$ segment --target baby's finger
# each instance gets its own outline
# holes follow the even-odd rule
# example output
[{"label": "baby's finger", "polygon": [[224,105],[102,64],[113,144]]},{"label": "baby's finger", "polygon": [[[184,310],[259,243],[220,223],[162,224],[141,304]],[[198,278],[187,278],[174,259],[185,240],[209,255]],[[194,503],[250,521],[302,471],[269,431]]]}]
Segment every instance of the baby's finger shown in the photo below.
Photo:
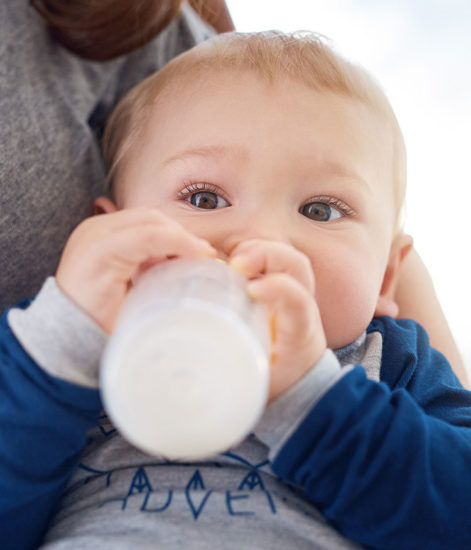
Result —
[{"label": "baby's finger", "polygon": [[114,231],[128,227],[145,224],[147,223],[161,225],[167,224],[177,226],[180,224],[156,208],[136,207],[132,208],[119,210],[109,213],[99,214],[85,220],[91,223],[101,224],[106,223],[107,228],[111,231]]},{"label": "baby's finger", "polygon": [[248,288],[249,293],[267,306],[272,319],[274,338],[270,360],[271,368],[269,398],[270,402],[284,392],[306,374],[306,372],[316,364],[326,347],[326,341],[317,306],[312,296],[308,295],[306,289],[290,276],[283,274],[271,274],[262,279],[250,282]]},{"label": "baby's finger", "polygon": [[301,252],[289,244],[273,241],[253,239],[242,243],[236,247],[232,253],[230,263],[234,268],[242,273],[249,279],[253,279],[263,275],[275,273],[283,273],[289,275],[295,279],[308,290],[312,296],[314,292],[314,277],[311,265],[309,259]]},{"label": "baby's finger", "polygon": [[268,275],[261,279],[250,281],[247,287],[247,291],[252,298],[265,304],[274,320],[274,333],[275,345],[283,345],[288,341],[299,340],[298,343],[312,337],[320,323],[320,318],[317,306],[313,298],[301,284],[291,276],[281,273]]},{"label": "baby's finger", "polygon": [[216,256],[217,252],[208,242],[198,238],[183,230],[174,227],[143,224],[145,225],[127,227],[122,230],[111,233],[93,246],[89,246],[88,255],[97,270],[103,273],[109,272],[110,277],[123,281],[131,279],[143,264],[150,265],[175,257],[183,257],[193,259],[197,259]]},{"label": "baby's finger", "polygon": [[94,241],[110,233],[114,234],[118,232],[133,228],[139,228],[147,225],[162,229],[167,228],[181,233],[185,233],[193,238],[196,243],[199,239],[184,229],[182,225],[156,209],[152,209],[139,207],[126,210],[122,210],[106,214],[97,215],[87,219],[78,226],[71,236],[71,240],[84,242],[88,239]]}]

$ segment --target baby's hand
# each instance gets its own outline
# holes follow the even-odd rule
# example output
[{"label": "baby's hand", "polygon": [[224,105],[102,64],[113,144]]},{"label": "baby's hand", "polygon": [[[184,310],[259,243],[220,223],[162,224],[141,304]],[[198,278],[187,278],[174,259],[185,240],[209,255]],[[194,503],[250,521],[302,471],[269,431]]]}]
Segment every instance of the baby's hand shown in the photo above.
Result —
[{"label": "baby's hand", "polygon": [[306,256],[288,244],[272,241],[254,239],[242,242],[231,253],[231,265],[244,274],[250,281],[247,288],[250,295],[267,306],[271,320],[274,325],[274,340],[272,345],[271,374],[269,401],[273,400],[302,378],[320,359],[326,348],[326,339],[314,293],[314,277],[310,263]]},{"label": "baby's hand", "polygon": [[108,333],[112,331],[116,317],[131,285],[134,276],[142,269],[172,257],[200,258],[216,256],[216,252],[209,243],[196,237],[184,229],[181,225],[154,209],[134,208],[96,216],[85,220],[74,230],[65,247],[56,275],[57,285]]}]

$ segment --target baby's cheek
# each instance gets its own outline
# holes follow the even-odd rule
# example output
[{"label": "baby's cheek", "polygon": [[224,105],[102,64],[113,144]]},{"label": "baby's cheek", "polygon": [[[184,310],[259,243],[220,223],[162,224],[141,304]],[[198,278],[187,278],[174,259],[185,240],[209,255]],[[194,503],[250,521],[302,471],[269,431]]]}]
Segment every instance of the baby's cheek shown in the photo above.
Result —
[{"label": "baby's cheek", "polygon": [[[371,264],[363,264],[357,261],[343,262],[339,265],[316,273],[316,296],[327,341],[328,348],[334,349],[342,347],[356,340],[364,331],[372,320],[381,286],[381,279],[371,268]],[[369,270],[364,266],[370,266]]]}]

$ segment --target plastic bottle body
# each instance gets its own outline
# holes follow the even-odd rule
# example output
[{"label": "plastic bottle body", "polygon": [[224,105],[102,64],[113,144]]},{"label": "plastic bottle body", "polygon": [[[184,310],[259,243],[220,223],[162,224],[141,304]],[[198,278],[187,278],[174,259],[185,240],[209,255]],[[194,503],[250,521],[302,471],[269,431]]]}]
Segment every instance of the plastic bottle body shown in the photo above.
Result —
[{"label": "plastic bottle body", "polygon": [[269,338],[265,310],[247,297],[244,278],[224,263],[211,260],[194,261],[178,259],[159,264],[145,272],[130,292],[102,360],[101,385],[105,407],[114,424],[130,442],[147,452],[174,460],[204,458],[224,451],[238,443],[251,431],[263,412],[267,397],[269,379],[268,360]]}]

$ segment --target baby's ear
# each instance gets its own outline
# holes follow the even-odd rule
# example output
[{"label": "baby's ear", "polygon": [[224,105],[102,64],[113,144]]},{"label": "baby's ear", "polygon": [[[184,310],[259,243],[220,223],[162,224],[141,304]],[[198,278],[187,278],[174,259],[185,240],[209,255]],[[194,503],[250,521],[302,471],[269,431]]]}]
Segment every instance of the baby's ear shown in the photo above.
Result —
[{"label": "baby's ear", "polygon": [[94,215],[116,212],[118,208],[110,199],[104,196],[101,196],[94,200]]},{"label": "baby's ear", "polygon": [[375,310],[375,317],[384,316],[398,317],[399,308],[395,300],[396,290],[403,262],[412,248],[413,244],[412,236],[400,234],[394,240],[392,245],[388,262],[384,276],[382,286]]}]

